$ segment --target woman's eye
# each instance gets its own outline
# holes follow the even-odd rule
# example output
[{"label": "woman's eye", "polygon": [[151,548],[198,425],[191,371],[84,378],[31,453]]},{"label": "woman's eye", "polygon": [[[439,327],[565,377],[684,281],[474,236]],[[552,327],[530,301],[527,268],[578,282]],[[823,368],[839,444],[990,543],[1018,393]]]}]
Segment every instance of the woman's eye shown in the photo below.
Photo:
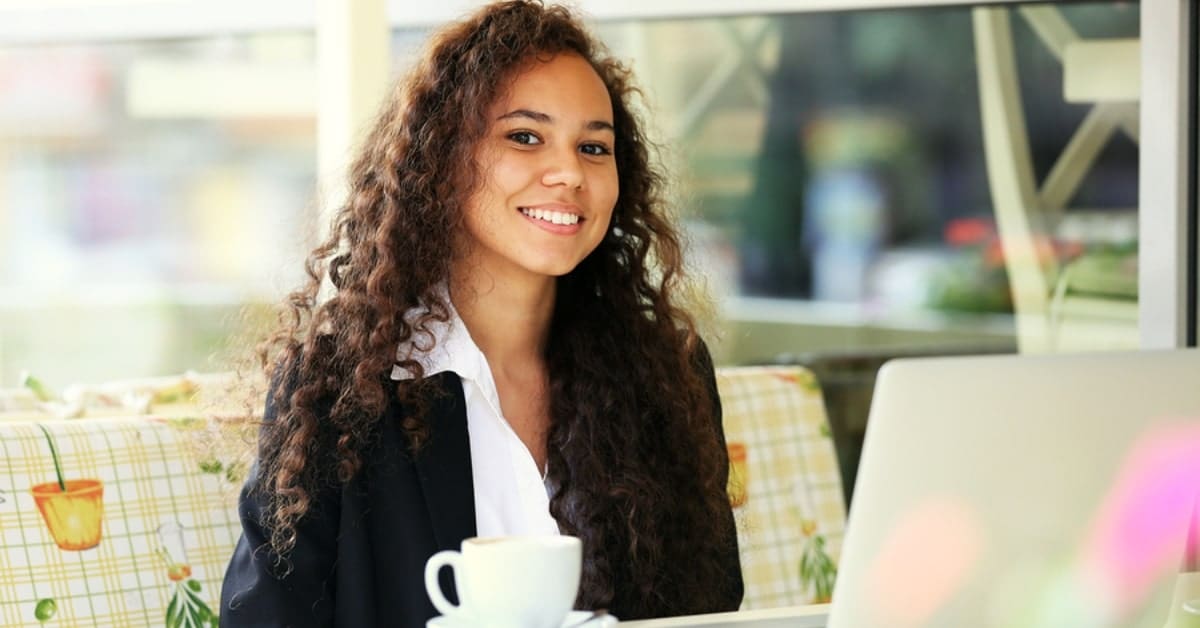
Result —
[{"label": "woman's eye", "polygon": [[611,154],[611,150],[606,146],[602,144],[585,144],[581,146],[580,150],[586,154],[594,156],[602,156]]},{"label": "woman's eye", "polygon": [[540,144],[541,142],[540,138],[531,132],[525,131],[519,131],[508,134],[507,138],[519,144],[526,145],[533,145]]}]

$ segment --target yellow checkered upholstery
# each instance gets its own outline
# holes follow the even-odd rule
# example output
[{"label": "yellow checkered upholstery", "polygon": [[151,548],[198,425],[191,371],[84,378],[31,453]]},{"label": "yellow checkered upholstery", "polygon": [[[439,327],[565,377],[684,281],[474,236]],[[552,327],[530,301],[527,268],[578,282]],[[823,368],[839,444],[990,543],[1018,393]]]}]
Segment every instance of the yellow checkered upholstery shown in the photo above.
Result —
[{"label": "yellow checkered upholstery", "polygon": [[[840,553],[846,519],[840,473],[819,385],[811,372],[802,367],[727,367],[718,369],[717,378],[724,414],[724,430],[734,458],[738,457],[741,444],[745,453],[744,465],[734,459],[732,483],[731,494],[745,490],[746,501],[735,508],[745,588],[744,609],[764,608],[829,601],[819,595],[815,580],[823,577],[827,586],[832,588],[833,566]],[[823,553],[831,562],[816,565],[817,576],[802,580],[801,563],[806,553]]]},{"label": "yellow checkered upholstery", "polygon": [[[164,626],[173,600],[197,598],[210,610],[217,610],[222,575],[240,531],[235,502],[253,446],[253,427],[244,422],[144,417],[119,417],[78,420],[0,420],[0,626]],[[813,582],[801,580],[801,559],[819,537],[833,560],[840,552],[845,516],[840,478],[819,387],[810,372],[800,367],[738,367],[718,369],[717,379],[724,410],[726,437],[731,446],[744,448],[745,461],[734,463],[747,500],[735,509],[746,589],[744,608],[763,608],[819,601]],[[98,490],[78,498],[84,506],[59,506],[56,533],[34,499],[34,486],[59,486],[49,440],[53,439],[70,498],[80,480],[93,480],[103,487],[98,514],[87,503]],[[99,522],[98,539],[83,538],[98,531],[85,529],[94,513]],[[86,545],[99,540],[89,549],[63,549],[59,543]]]},{"label": "yellow checkered upholstery", "polygon": [[[190,608],[189,620],[208,617],[198,609],[218,610],[219,586],[241,526],[236,513],[236,493],[244,476],[245,462],[238,455],[220,457],[211,443],[241,440],[212,438],[214,431],[224,430],[219,421],[132,417],[103,419],[0,422],[0,626],[163,626],[174,597],[176,614]],[[40,511],[32,487],[46,484],[59,501],[48,509],[59,514],[53,522]],[[85,480],[102,485],[99,510],[87,503],[98,491],[73,496],[73,486]],[[53,439],[69,491],[62,495],[49,440]],[[62,549],[70,539],[95,546],[85,549]],[[210,617],[207,622],[192,625],[216,625]]]}]

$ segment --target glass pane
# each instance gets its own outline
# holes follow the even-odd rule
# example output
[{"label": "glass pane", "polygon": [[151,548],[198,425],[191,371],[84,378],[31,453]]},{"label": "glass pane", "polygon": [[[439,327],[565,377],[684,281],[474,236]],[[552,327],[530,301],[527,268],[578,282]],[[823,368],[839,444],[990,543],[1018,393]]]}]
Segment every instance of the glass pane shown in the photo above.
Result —
[{"label": "glass pane", "polygon": [[238,322],[236,314],[244,303],[276,301],[297,280],[313,214],[309,208],[315,176],[315,128],[312,98],[312,36],[275,34],[194,41],[141,42],[0,49],[0,382],[10,386],[25,369],[54,387],[119,378],[211,369],[210,356],[221,349]]},{"label": "glass pane", "polygon": [[[883,347],[925,351],[1103,349],[1136,344],[1136,210],[1137,188],[1136,101],[1094,99],[1105,81],[1136,89],[1136,75],[1112,76],[1127,65],[1097,69],[1086,46],[1107,46],[1115,56],[1129,53],[1138,33],[1138,8],[1125,2],[991,9],[933,8],[605,24],[601,31],[617,52],[630,58],[653,96],[657,122],[679,168],[682,210],[694,223],[693,237],[724,301],[727,327],[720,353],[728,363],[760,362],[817,351],[859,351]],[[1025,125],[984,123],[978,50],[1008,43],[1015,51],[1012,67],[987,85],[1023,115]],[[1013,187],[1036,195],[998,214],[996,199],[1018,193],[995,189],[988,176],[1004,176],[1007,161],[1023,161],[1030,170]],[[1009,275],[1035,274],[1042,294],[1018,304]],[[1035,259],[1022,259],[1005,239],[1025,238]],[[1006,150],[1001,139],[1020,135],[1028,150]],[[1028,315],[1044,319],[1043,329],[1025,328],[1015,321]],[[976,36],[1008,25],[995,45]],[[1073,42],[1065,46],[1047,40],[1056,29]],[[1030,223],[1027,229],[1013,229],[1008,214]],[[1064,98],[1067,83],[1083,94]]]},{"label": "glass pane", "polygon": [[810,367],[823,391],[848,501],[852,492],[876,371],[886,359],[909,355],[1092,350],[1135,347],[1137,343],[1138,6],[1125,1],[991,8],[955,7],[606,23],[599,29],[616,53],[631,60],[648,93],[663,143],[679,177],[677,201],[689,227],[695,256],[721,305],[721,338],[714,344],[720,364],[797,363]]}]

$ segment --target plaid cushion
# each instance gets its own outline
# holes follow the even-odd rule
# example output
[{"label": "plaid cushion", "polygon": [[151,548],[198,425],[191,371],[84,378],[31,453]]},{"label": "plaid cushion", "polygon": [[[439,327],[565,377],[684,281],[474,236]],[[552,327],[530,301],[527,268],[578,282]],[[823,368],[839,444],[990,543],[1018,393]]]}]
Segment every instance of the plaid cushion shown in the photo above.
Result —
[{"label": "plaid cushion", "polygon": [[724,428],[731,455],[731,497],[735,506],[745,590],[743,609],[764,608],[828,601],[843,537],[846,515],[839,469],[819,385],[811,372],[802,367],[732,367],[718,369],[717,378],[724,414]]},{"label": "plaid cushion", "polygon": [[[169,624],[214,626],[223,572],[240,531],[235,502],[253,447],[253,425],[236,421],[125,417],[80,420],[0,421],[0,626],[151,626]],[[724,410],[726,436],[735,460],[730,492],[745,495],[735,510],[746,589],[744,608],[764,608],[824,601],[819,580],[832,584],[832,566],[840,552],[845,516],[840,477],[819,388],[811,373],[801,367],[740,367],[718,369],[717,377]],[[54,442],[67,492],[60,489],[50,442]],[[809,566],[803,579],[801,562]]]},{"label": "plaid cushion", "polygon": [[[42,618],[57,626],[147,626],[168,624],[168,609],[181,625],[214,625],[222,575],[240,530],[235,498],[244,476],[245,462],[237,455],[216,457],[214,443],[229,442],[212,434],[231,428],[216,420],[134,418],[0,423],[0,626],[41,626]],[[53,440],[68,491],[61,492],[49,441]]]}]

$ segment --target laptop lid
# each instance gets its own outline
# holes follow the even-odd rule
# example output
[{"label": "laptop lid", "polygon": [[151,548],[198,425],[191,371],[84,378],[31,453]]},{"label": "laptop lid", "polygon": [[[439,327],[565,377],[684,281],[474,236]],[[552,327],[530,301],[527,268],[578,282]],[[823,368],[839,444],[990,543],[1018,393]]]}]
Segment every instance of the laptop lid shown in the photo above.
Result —
[{"label": "laptop lid", "polygon": [[878,374],[830,615],[829,628],[924,627],[1013,627],[1164,626],[1200,481],[1200,350],[1073,355],[956,357],[897,360],[887,363]]}]

